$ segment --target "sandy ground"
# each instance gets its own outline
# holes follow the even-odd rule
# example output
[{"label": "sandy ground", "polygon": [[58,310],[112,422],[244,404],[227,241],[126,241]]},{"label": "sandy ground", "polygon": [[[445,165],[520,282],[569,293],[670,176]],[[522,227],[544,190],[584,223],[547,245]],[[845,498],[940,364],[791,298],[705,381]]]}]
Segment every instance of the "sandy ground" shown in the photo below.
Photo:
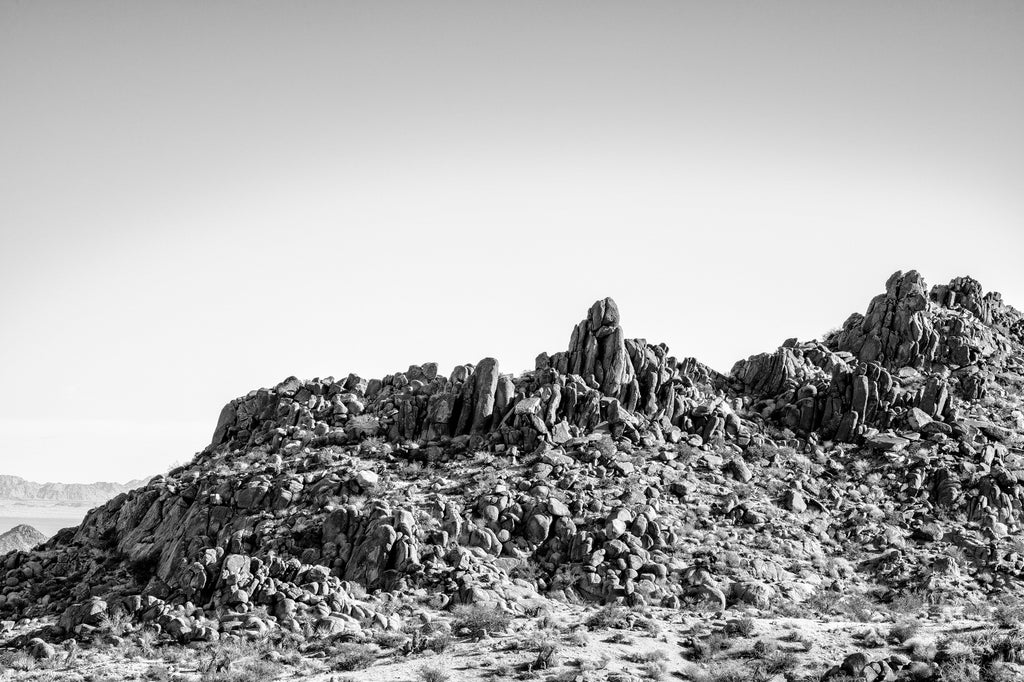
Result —
[{"label": "sandy ground", "polygon": [[[787,618],[755,618],[749,635],[734,634],[717,638],[725,645],[711,660],[696,660],[691,644],[725,631],[727,621],[736,621],[742,614],[700,616],[678,612],[659,614],[658,629],[611,629],[591,630],[580,626],[592,611],[567,608],[544,619],[517,619],[508,633],[475,641],[457,636],[443,654],[428,652],[404,656],[397,650],[385,650],[369,668],[348,672],[322,672],[326,665],[315,657],[300,665],[285,665],[279,680],[300,679],[315,682],[424,682],[424,668],[442,672],[449,682],[512,679],[575,680],[642,680],[659,679],[708,680],[725,668],[743,666],[752,671],[764,657],[758,659],[755,646],[760,640],[776,653],[792,652],[798,665],[790,670],[801,679],[815,679],[849,654],[863,651],[871,661],[882,659],[897,651],[928,650],[943,634],[985,631],[993,626],[979,621],[952,621],[935,616],[918,618],[920,632],[904,646],[887,637],[893,624]],[[2,680],[100,680],[145,679],[190,681],[204,679],[196,656],[136,657],[126,660],[124,651],[110,647],[103,649],[84,648],[74,666],[66,667],[58,663],[28,671],[6,670],[0,674]],[[538,658],[539,644],[554,643],[557,652],[546,669],[528,669]]]}]

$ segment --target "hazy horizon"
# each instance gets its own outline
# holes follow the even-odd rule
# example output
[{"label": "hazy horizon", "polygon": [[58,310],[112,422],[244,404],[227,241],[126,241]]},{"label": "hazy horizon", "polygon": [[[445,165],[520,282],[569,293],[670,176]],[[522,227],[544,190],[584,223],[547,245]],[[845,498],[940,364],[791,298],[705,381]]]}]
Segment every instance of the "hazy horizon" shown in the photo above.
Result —
[{"label": "hazy horizon", "polygon": [[666,342],[677,357],[692,356],[726,373],[738,359],[773,350],[788,337],[815,338],[865,308],[895,270],[919,269],[931,286],[967,273],[1024,309],[1024,40],[1024,4],[1009,2],[543,3],[153,2],[0,2],[0,292],[0,375],[8,380],[0,402],[0,472],[42,482],[126,481],[162,472],[207,446],[221,406],[234,397],[290,376],[380,376],[433,360],[443,369],[493,355],[504,373],[531,369],[537,352],[565,350],[572,327],[598,297],[616,298],[626,335]]}]

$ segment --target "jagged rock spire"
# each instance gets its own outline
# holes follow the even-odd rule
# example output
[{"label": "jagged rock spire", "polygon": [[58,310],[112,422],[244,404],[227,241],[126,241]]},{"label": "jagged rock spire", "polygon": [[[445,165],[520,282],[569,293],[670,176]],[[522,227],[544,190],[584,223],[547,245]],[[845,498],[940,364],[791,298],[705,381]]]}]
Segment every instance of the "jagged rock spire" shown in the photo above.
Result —
[{"label": "jagged rock spire", "polygon": [[928,301],[924,279],[917,271],[912,270],[904,274],[901,270],[893,274],[886,283],[886,293],[876,296],[871,302],[865,315],[854,314],[847,321],[837,340],[838,350],[849,351],[865,362],[878,362],[889,368],[897,368],[907,366],[922,366],[934,358],[939,338],[926,313]]},{"label": "jagged rock spire", "polygon": [[620,317],[618,307],[612,298],[605,298],[594,303],[589,310],[587,318],[577,324],[572,333],[568,351],[568,369],[570,373],[580,375],[592,388],[598,388],[606,396],[619,397],[622,390],[633,378],[632,366],[626,349],[624,333],[619,323]]}]

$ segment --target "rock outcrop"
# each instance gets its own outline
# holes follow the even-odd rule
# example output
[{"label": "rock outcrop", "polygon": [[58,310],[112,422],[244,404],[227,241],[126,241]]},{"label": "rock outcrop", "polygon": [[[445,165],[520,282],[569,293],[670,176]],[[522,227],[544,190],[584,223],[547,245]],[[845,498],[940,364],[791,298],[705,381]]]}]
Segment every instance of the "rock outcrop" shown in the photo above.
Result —
[{"label": "rock outcrop", "polygon": [[133,480],[123,484],[108,482],[100,482],[88,484],[71,484],[50,482],[46,483],[36,483],[16,476],[0,475],[0,500],[15,500],[42,501],[66,503],[94,503],[103,502],[120,493],[145,485],[146,479]]},{"label": "rock outcrop", "polygon": [[600,299],[573,329],[566,350],[538,355],[534,369],[515,376],[501,373],[495,358],[457,366],[445,377],[432,362],[369,381],[356,375],[285,381],[232,400],[221,412],[210,445],[191,462],[99,506],[76,528],[63,531],[39,548],[0,558],[5,574],[0,600],[0,618],[59,616],[59,633],[87,634],[114,610],[183,642],[315,625],[325,633],[343,634],[369,628],[402,628],[394,601],[413,597],[438,609],[481,603],[518,613],[536,598],[716,610],[738,606],[766,609],[804,601],[816,594],[873,590],[889,597],[922,589],[956,598],[1024,593],[1014,534],[1024,530],[1024,367],[1020,314],[966,278],[927,292],[920,274],[896,273],[867,309],[825,341],[788,341],[779,349],[740,361],[726,377],[693,360],[672,357],[667,346],[627,337],[615,301]]},{"label": "rock outcrop", "polygon": [[20,524],[1,534],[0,535],[0,556],[15,551],[28,551],[46,540],[46,536],[31,526],[26,524]]}]

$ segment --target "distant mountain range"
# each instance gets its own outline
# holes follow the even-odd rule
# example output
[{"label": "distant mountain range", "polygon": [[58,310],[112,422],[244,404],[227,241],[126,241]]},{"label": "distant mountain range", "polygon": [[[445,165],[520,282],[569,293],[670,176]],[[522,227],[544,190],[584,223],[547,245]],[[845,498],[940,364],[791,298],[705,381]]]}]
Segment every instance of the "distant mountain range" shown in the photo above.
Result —
[{"label": "distant mountain range", "polygon": [[110,482],[100,482],[85,484],[71,484],[50,482],[46,483],[32,482],[16,476],[0,475],[0,500],[24,500],[72,503],[99,503],[104,502],[119,494],[144,485],[150,479],[138,479],[123,484]]},{"label": "distant mountain range", "polygon": [[15,527],[4,533],[0,534],[0,557],[12,551],[27,551],[46,540],[47,536],[29,525],[22,524]]}]

